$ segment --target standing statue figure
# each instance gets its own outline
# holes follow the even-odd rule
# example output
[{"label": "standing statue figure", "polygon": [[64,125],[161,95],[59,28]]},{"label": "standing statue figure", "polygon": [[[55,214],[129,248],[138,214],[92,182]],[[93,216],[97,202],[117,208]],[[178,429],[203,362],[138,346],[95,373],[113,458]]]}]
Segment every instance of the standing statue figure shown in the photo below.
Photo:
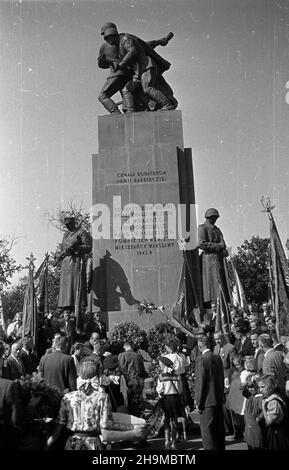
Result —
[{"label": "standing statue figure", "polygon": [[99,51],[98,64],[100,68],[110,68],[110,74],[105,83],[98,98],[104,107],[112,114],[121,114],[115,102],[111,98],[116,92],[120,91],[122,95],[124,104],[124,110],[127,112],[132,112],[140,110],[154,110],[158,109],[167,110],[172,110],[176,108],[178,103],[173,95],[173,91],[164,78],[162,74],[169,69],[171,64],[153,50],[159,45],[166,46],[174,34],[170,33],[164,38],[147,42],[145,42],[139,38],[130,34],[124,33],[119,34],[116,25],[112,23],[105,23],[100,30],[105,40]]},{"label": "standing statue figure", "polygon": [[214,208],[210,208],[206,211],[205,216],[206,222],[202,224],[198,227],[199,241],[199,247],[202,251],[201,256],[202,284],[203,292],[203,300],[206,308],[212,307],[208,303],[214,302],[217,300],[219,293],[219,288],[222,288],[226,302],[230,303],[230,297],[228,283],[228,279],[226,261],[228,254],[222,232],[215,224],[217,219],[219,218],[219,212]]},{"label": "standing statue figure", "polygon": [[[66,311],[78,313],[78,309],[84,308],[87,304],[86,277],[86,260],[92,249],[92,242],[91,235],[83,229],[75,225],[75,217],[69,215],[64,218],[64,224],[68,230],[64,235],[61,245],[61,252],[55,263],[56,266],[61,261],[61,270],[58,307]],[[76,322],[78,325],[78,317]]]}]

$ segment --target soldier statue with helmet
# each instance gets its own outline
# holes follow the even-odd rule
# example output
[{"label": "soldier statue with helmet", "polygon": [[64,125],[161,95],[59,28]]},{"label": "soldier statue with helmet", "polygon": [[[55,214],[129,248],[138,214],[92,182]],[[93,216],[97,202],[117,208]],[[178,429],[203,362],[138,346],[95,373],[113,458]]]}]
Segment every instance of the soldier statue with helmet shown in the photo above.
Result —
[{"label": "soldier statue with helmet", "polygon": [[202,251],[200,258],[201,264],[202,281],[203,299],[205,307],[210,308],[212,302],[216,301],[219,295],[219,291],[221,286],[224,296],[224,300],[228,303],[231,301],[228,285],[228,280],[226,263],[226,259],[228,253],[222,232],[215,224],[220,215],[218,211],[214,208],[208,208],[205,213],[205,217],[206,221],[198,227],[199,247]]},{"label": "soldier statue with helmet", "polygon": [[112,100],[112,96],[119,91],[122,95],[123,101],[123,107],[125,112],[132,112],[142,110],[172,110],[176,108],[178,103],[174,96],[171,88],[163,77],[163,72],[169,69],[171,64],[153,50],[159,45],[166,46],[174,34],[170,33],[164,38],[157,40],[146,42],[135,36],[130,34],[124,33],[119,34],[115,23],[105,23],[101,29],[101,34],[104,38],[105,42],[100,48],[98,60],[98,67],[105,69],[110,69],[110,74],[103,87],[98,98],[102,105],[112,114],[120,114],[117,104]]}]

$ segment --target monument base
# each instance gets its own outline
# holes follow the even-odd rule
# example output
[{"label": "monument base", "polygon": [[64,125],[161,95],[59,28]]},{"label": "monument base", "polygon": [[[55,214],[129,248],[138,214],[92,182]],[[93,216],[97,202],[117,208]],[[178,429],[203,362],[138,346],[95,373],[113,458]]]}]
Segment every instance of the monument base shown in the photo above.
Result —
[{"label": "monument base", "polygon": [[[105,224],[107,229],[105,238],[101,238],[96,230],[93,231],[93,281],[94,307],[100,310],[109,330],[122,321],[135,321],[142,329],[147,330],[170,317],[172,306],[175,301],[183,263],[183,255],[178,244],[178,226],[177,219],[179,202],[188,202],[187,194],[193,191],[192,181],[187,187],[188,179],[185,161],[181,111],[160,111],[152,112],[99,116],[99,154],[93,156],[93,228],[100,227],[100,217],[99,204],[105,205],[108,209],[102,219],[101,230]],[[164,306],[164,313],[158,309],[151,314],[139,314],[137,302],[149,301],[157,307]],[[154,215],[161,206],[164,212],[158,212],[158,221],[163,220],[163,230],[160,237],[156,235],[156,216],[147,217],[148,204],[155,207]],[[175,234],[172,238],[169,228],[175,210]],[[116,219],[121,227],[116,232],[115,223]],[[151,237],[147,236],[152,228],[154,233]],[[128,232],[134,235],[131,240],[128,236]]]}]

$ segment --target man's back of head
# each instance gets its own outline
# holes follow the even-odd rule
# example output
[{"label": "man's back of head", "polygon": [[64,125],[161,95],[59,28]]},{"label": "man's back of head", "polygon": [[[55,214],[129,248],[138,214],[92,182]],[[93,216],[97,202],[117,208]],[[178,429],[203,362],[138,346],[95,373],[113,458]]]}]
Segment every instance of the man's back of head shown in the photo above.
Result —
[{"label": "man's back of head", "polygon": [[125,351],[132,351],[134,350],[133,345],[133,343],[132,342],[127,340],[128,341],[126,341],[123,343],[123,347]]},{"label": "man's back of head", "polygon": [[54,346],[55,350],[59,350],[65,353],[67,352],[68,340],[66,336],[56,336],[54,342]]},{"label": "man's back of head", "polygon": [[262,334],[260,335],[259,336],[259,343],[261,348],[265,351],[266,351],[272,348],[273,346],[273,341],[270,335],[268,334]]}]

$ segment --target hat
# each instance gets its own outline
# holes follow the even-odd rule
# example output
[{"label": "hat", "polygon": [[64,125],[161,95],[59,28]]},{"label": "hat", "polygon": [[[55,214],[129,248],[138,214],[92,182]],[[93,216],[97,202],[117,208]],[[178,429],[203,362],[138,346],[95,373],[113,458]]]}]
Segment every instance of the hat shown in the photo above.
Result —
[{"label": "hat", "polygon": [[206,210],[205,214],[205,218],[215,217],[219,218],[220,216],[218,211],[214,208],[210,208]]},{"label": "hat", "polygon": [[114,35],[118,34],[118,31],[116,26],[114,23],[108,22],[110,23],[105,23],[101,28],[101,36],[102,34],[104,38],[110,35]]},{"label": "hat", "polygon": [[168,358],[164,356],[162,356],[157,359],[161,362],[165,365],[165,366],[170,367],[172,368],[173,366],[173,362]]},{"label": "hat", "polygon": [[63,218],[63,222],[66,223],[72,221],[74,221],[75,220],[75,216],[72,215],[68,213],[66,214],[65,214]]}]

